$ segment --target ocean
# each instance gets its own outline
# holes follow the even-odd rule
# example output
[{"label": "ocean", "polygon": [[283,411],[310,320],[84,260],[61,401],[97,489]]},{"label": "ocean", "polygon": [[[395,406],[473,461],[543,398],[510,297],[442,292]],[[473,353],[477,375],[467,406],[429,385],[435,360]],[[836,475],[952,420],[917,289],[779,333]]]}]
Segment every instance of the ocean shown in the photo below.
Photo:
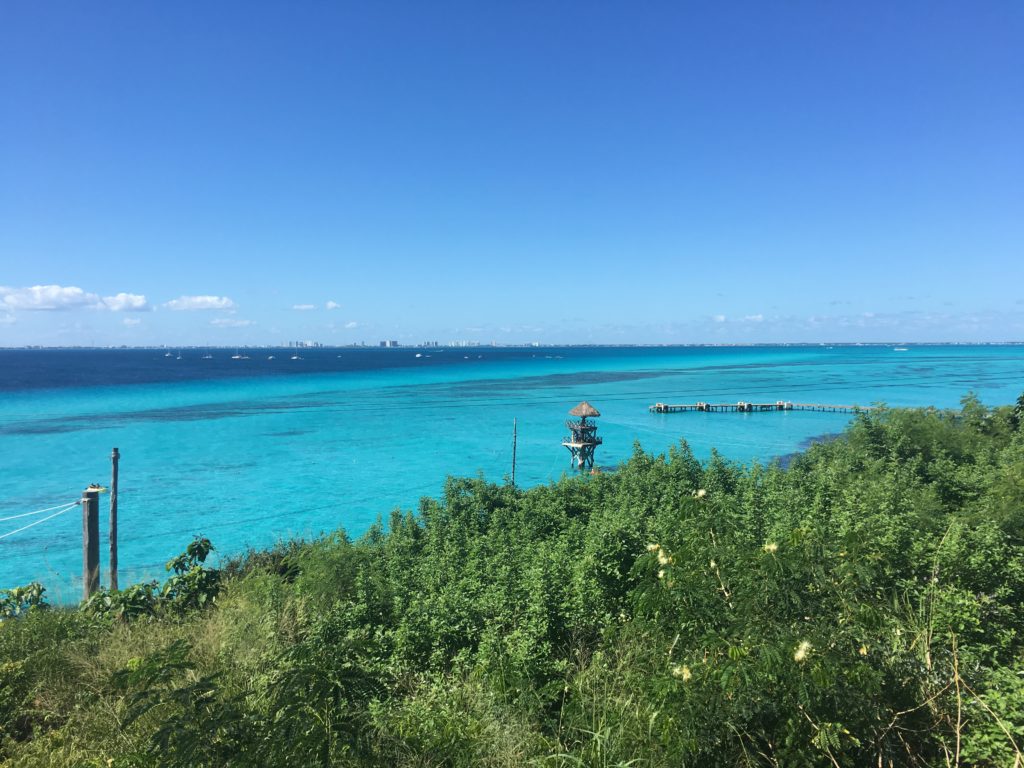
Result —
[{"label": "ocean", "polygon": [[[600,409],[597,464],[611,469],[631,455],[636,440],[649,452],[661,453],[684,437],[700,459],[714,449],[737,462],[767,461],[798,451],[818,436],[842,432],[852,415],[798,412],[652,414],[647,407],[656,402],[788,401],[870,405],[954,407],[968,390],[990,405],[1013,402],[1024,388],[1024,346],[907,346],[906,352],[880,346],[677,347],[243,349],[239,360],[234,349],[0,350],[0,590],[38,579],[56,602],[77,600],[81,587],[81,513],[77,508],[13,535],[5,535],[51,514],[4,519],[77,500],[88,483],[109,484],[111,448],[120,448],[119,551],[121,585],[164,575],[164,563],[198,534],[210,537],[222,558],[291,537],[310,537],[342,527],[354,537],[394,508],[415,509],[420,497],[440,495],[446,475],[477,475],[500,483],[511,471],[513,418],[518,424],[517,485],[549,483],[571,471],[568,451],[562,447],[568,410],[584,399]],[[106,569],[107,496],[101,497],[101,562]]]}]

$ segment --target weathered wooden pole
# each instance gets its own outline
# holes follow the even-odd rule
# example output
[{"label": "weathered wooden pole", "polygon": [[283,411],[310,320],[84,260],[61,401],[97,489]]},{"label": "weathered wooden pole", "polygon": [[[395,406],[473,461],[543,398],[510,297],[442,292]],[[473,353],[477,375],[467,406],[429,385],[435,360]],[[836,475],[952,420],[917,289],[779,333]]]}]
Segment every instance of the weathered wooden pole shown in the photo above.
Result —
[{"label": "weathered wooden pole", "polygon": [[88,600],[99,587],[99,488],[91,487],[83,491],[82,503],[83,523],[83,600]]},{"label": "weathered wooden pole", "polygon": [[111,592],[118,590],[117,524],[118,502],[118,478],[119,452],[118,448],[114,447],[111,454],[112,470],[110,493],[109,538],[109,583]]},{"label": "weathered wooden pole", "polygon": [[514,417],[513,424],[512,458],[511,484],[514,489],[515,486],[516,459],[517,443],[517,419]]}]

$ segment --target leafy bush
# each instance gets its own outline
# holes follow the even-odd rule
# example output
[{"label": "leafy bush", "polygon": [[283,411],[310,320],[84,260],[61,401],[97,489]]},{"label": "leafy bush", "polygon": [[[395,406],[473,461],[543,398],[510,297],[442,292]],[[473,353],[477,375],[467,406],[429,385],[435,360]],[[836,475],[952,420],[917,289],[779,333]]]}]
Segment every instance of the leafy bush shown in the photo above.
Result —
[{"label": "leafy bush", "polygon": [[203,564],[214,547],[208,539],[197,537],[184,551],[166,564],[166,570],[174,573],[162,586],[156,581],[137,583],[117,592],[100,587],[81,608],[84,612],[97,617],[125,622],[143,616],[150,616],[158,612],[181,614],[205,607],[215,600],[220,590],[221,574],[217,570],[205,568]]},{"label": "leafy bush", "polygon": [[185,552],[168,562],[165,569],[174,573],[164,584],[161,597],[170,608],[180,613],[202,608],[215,600],[220,588],[220,574],[219,570],[204,568],[203,563],[214,548],[209,539],[197,536],[187,547]]},{"label": "leafy bush", "polygon": [[123,590],[115,591],[100,587],[82,606],[82,610],[96,616],[126,622],[138,617],[155,613],[159,603],[159,584],[155,581],[133,584]]},{"label": "leafy bush", "polygon": [[27,585],[6,590],[0,590],[0,620],[16,618],[30,610],[45,608],[46,604],[43,595],[46,590],[39,582],[33,582]]}]

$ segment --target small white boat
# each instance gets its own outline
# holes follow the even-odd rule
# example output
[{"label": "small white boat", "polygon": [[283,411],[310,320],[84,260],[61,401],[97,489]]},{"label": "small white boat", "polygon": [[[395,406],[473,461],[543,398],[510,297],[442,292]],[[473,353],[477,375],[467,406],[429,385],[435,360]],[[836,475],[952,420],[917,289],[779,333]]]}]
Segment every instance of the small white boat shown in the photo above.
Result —
[{"label": "small white boat", "polygon": [[269,360],[274,360],[275,358],[275,356],[274,355],[270,355],[266,358]]},{"label": "small white boat", "polygon": [[415,356],[415,358],[421,358],[424,356],[420,353],[416,353]]},{"label": "small white boat", "polygon": [[210,354],[207,354],[202,356],[202,359],[211,359],[214,357]]},{"label": "small white boat", "polygon": [[166,352],[164,356],[166,358],[170,358],[174,356],[171,352]]},{"label": "small white boat", "polygon": [[294,360],[300,360],[304,359],[300,356],[298,355],[294,355],[289,359]]},{"label": "small white boat", "polygon": [[897,347],[893,348],[893,351],[900,352],[904,352],[908,351],[908,348],[904,347]]}]

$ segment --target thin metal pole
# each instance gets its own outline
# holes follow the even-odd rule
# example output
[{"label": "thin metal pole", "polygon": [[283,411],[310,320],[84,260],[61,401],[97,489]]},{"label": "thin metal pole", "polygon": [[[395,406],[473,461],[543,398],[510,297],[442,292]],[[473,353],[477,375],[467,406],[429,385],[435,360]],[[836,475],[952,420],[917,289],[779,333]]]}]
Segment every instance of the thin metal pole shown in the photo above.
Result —
[{"label": "thin metal pole", "polygon": [[515,486],[516,463],[517,441],[517,419],[514,417],[513,426],[512,460],[511,484],[514,489]]},{"label": "thin metal pole", "polygon": [[118,528],[118,491],[119,449],[114,447],[111,454],[112,468],[112,474],[110,492],[109,540],[109,573],[110,590],[115,591],[119,589],[118,582],[118,544],[117,540]]}]

